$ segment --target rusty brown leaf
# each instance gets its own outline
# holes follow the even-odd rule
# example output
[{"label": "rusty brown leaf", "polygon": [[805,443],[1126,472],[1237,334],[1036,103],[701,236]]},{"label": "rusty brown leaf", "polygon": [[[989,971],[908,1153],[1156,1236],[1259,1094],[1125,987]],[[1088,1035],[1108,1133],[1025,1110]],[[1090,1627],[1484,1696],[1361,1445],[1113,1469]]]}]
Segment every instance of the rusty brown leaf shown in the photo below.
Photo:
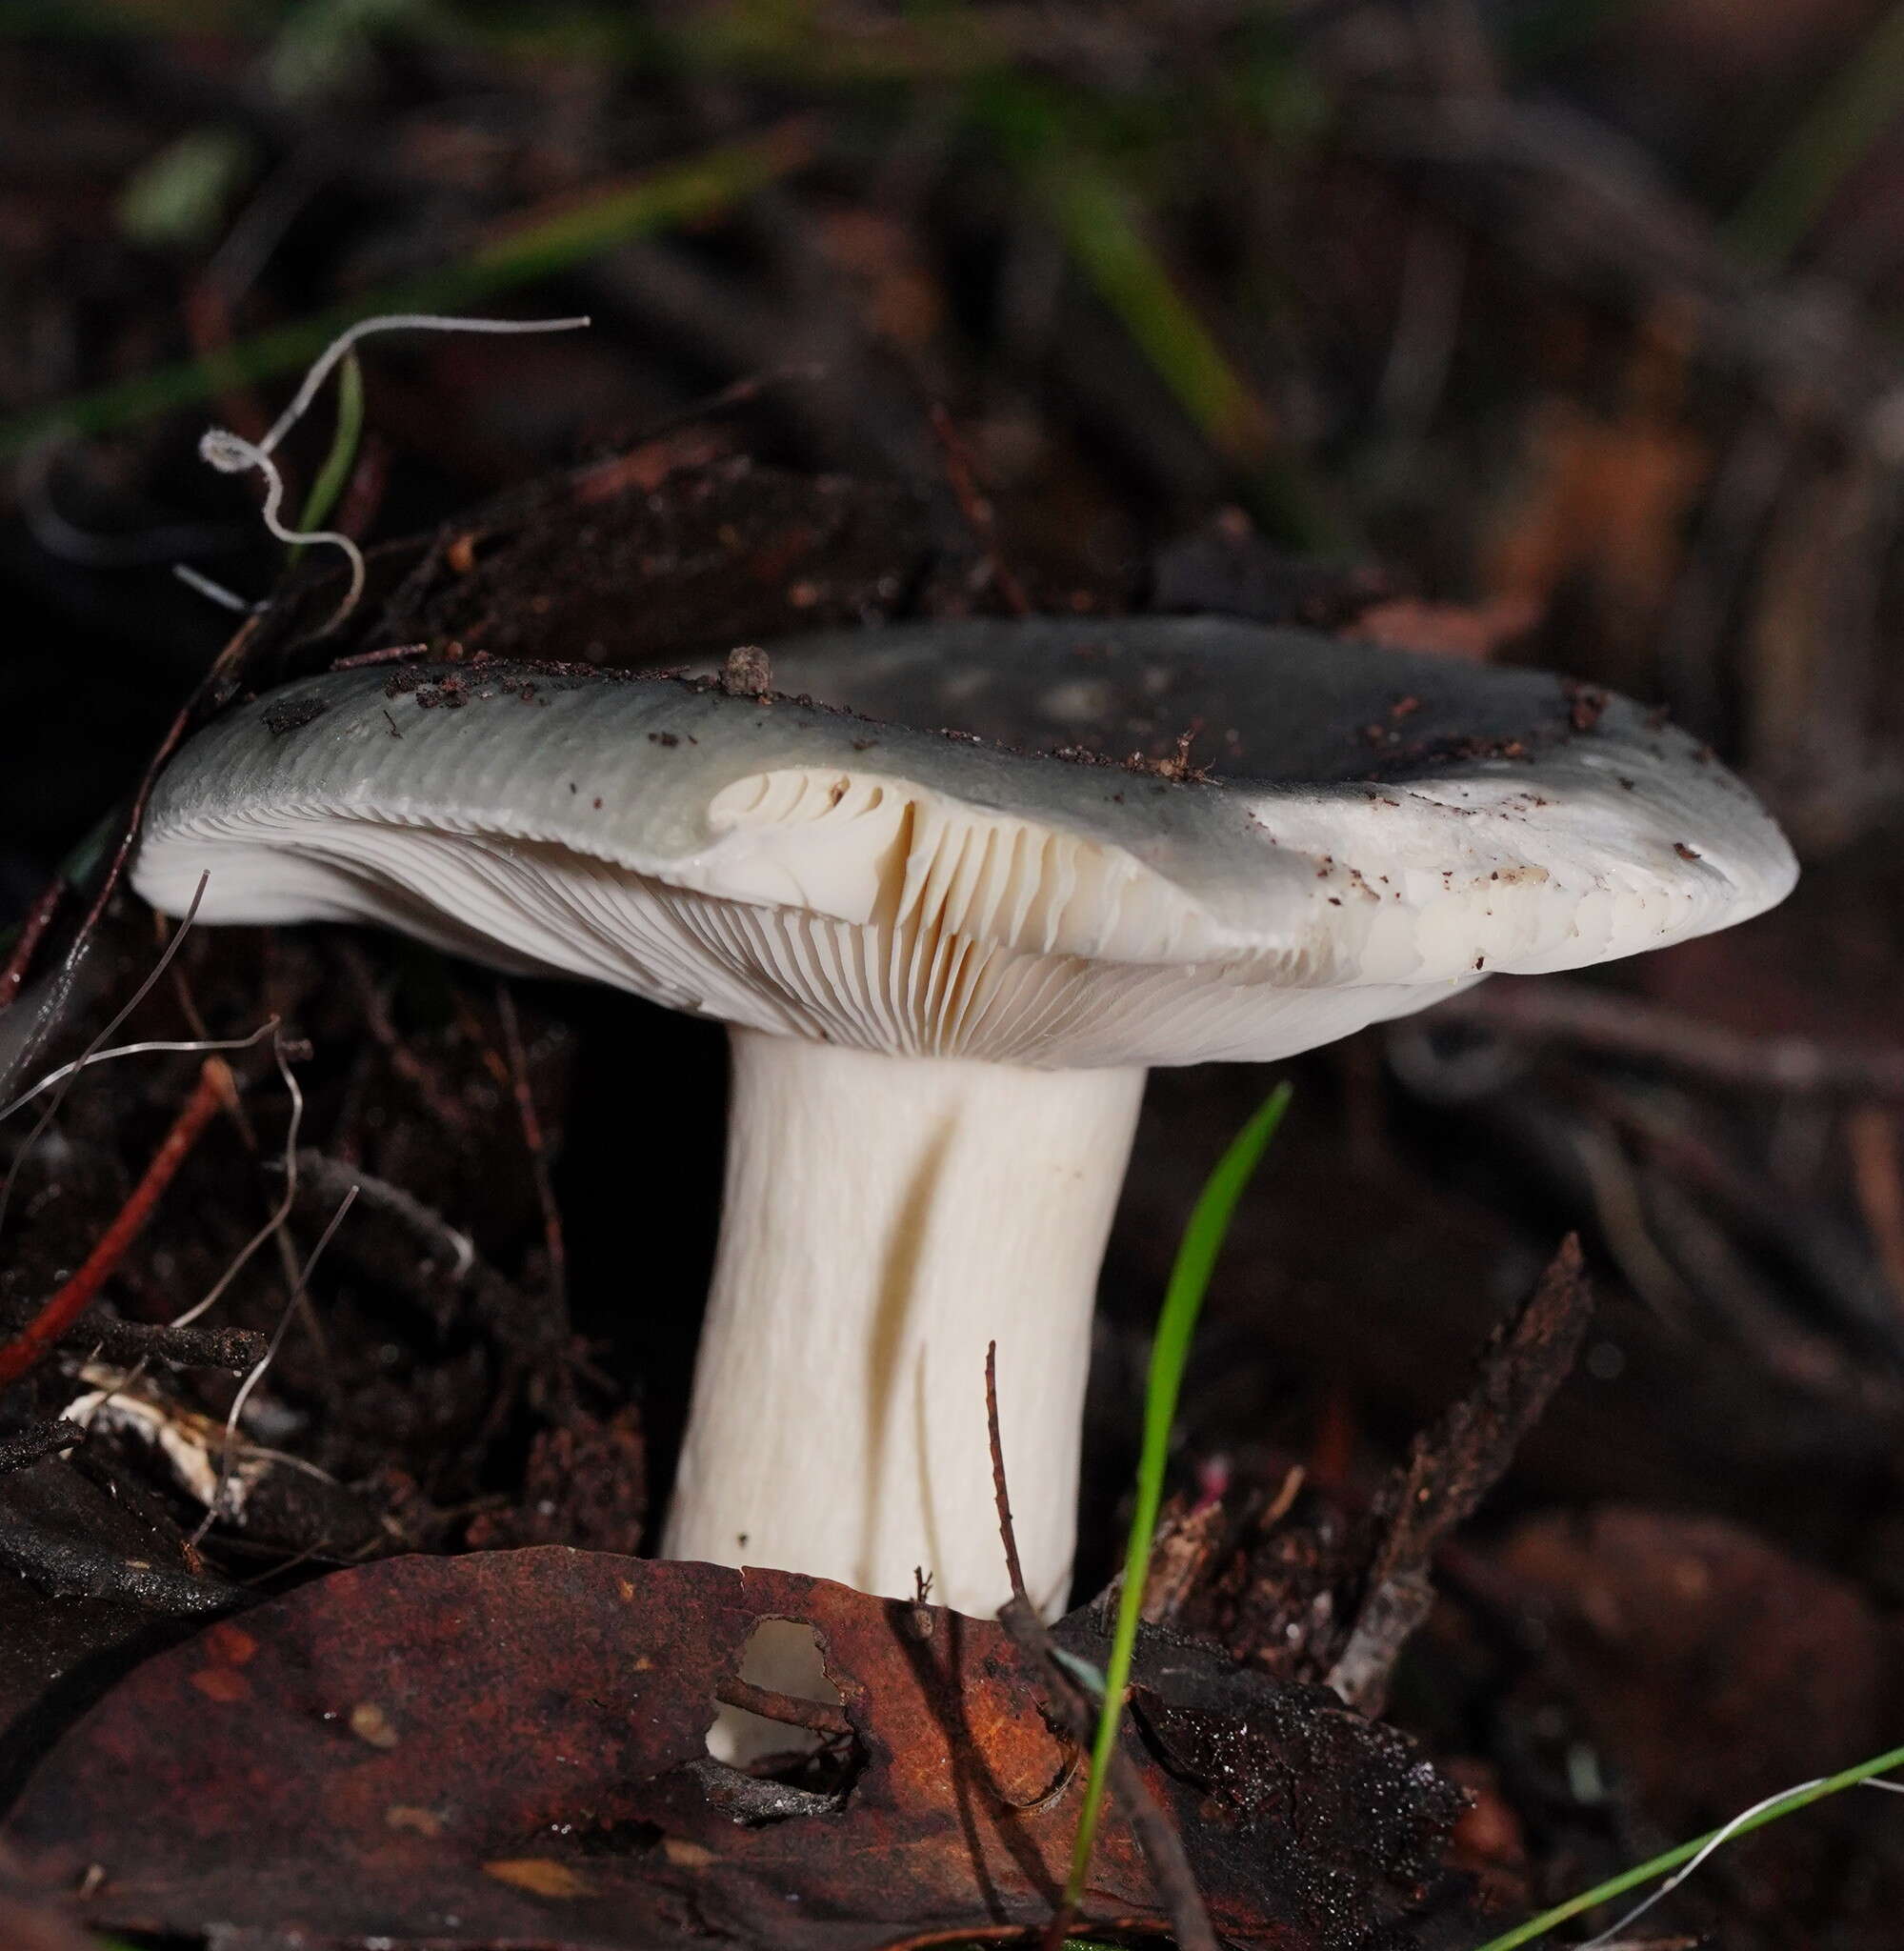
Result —
[{"label": "rusty brown leaf", "polygon": [[[339,1573],[215,1627],[147,1662],[68,1733],[29,1780],[4,1832],[31,1881],[90,1925],[309,1947],[531,1944],[553,1951],[667,1951],[718,1941],[796,1951],[918,1944],[949,1935],[1001,1936],[1044,1921],[1061,1886],[1084,1784],[1075,1754],[1041,1708],[1051,1678],[996,1625],[788,1574],[651,1562],[552,1547],[452,1559],[407,1558]],[[1153,1633],[1140,1646],[1131,1758],[1175,1824],[1218,1931],[1233,1944],[1270,1951],[1404,1951],[1460,1800],[1399,1734],[1353,1715],[1322,1689],[1277,1684],[1200,1645]],[[819,1791],[740,1776],[706,1752],[716,1694],[763,1619],[805,1619],[814,1628],[853,1733],[844,1781]],[[1156,1926],[1162,1901],[1127,1822],[1115,1814],[1102,1834],[1084,1915],[1093,1925]],[[1071,1653],[1101,1659],[1103,1639],[1088,1610],[1056,1629]]]}]

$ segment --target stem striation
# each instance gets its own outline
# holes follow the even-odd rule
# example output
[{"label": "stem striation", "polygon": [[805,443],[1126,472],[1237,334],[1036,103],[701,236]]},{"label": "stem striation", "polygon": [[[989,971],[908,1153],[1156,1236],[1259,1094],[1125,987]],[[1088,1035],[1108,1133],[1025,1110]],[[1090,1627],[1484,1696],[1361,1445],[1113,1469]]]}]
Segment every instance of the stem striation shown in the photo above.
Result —
[{"label": "stem striation", "polygon": [[986,1427],[985,1348],[998,1342],[999,1407],[1028,1592],[1048,1618],[1064,1607],[1074,1543],[1081,1419],[1097,1277],[1131,1144],[1145,1076],[1139,1068],[1047,1072],[969,1059],[892,1056],[736,1028],[723,1226],[665,1552],[668,1557],[796,1570],[891,1597],[912,1597],[916,1566],[931,1576],[934,1601],[988,1617],[1011,1595],[995,1521]]}]

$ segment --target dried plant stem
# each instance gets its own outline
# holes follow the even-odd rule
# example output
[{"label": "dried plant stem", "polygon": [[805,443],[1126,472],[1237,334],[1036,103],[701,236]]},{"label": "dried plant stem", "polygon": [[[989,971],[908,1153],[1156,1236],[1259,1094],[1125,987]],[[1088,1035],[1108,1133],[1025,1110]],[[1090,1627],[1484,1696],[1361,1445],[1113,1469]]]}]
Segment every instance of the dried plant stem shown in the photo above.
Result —
[{"label": "dried plant stem", "polygon": [[197,1083],[129,1198],[78,1269],[43,1305],[31,1321],[0,1349],[0,1387],[9,1386],[30,1371],[91,1305],[105,1280],[116,1267],[213,1115],[236,1096],[230,1070],[221,1057],[210,1056],[202,1063]]}]

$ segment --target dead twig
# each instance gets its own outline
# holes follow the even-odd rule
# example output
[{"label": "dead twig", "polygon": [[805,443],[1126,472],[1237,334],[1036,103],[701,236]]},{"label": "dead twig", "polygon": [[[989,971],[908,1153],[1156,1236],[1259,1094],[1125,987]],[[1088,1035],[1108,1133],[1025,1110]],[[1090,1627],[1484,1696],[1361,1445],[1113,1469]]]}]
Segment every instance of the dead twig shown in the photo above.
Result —
[{"label": "dead twig", "polygon": [[63,877],[53,880],[38,896],[21,922],[16,939],[0,973],[0,1012],[10,1006],[19,992],[45,933],[53,919],[64,897],[67,884]]},{"label": "dead twig", "polygon": [[996,1380],[996,1342],[988,1343],[985,1372],[985,1383],[992,1471],[999,1529],[1013,1605],[1029,1605],[1011,1509],[998,1417]]},{"label": "dead twig", "polygon": [[134,1189],[79,1269],[43,1305],[28,1324],[0,1348],[0,1388],[12,1384],[37,1364],[90,1307],[104,1282],[122,1258],[213,1115],[236,1096],[230,1066],[214,1056],[202,1063],[198,1082]]},{"label": "dead twig", "polygon": [[84,1344],[109,1360],[121,1363],[163,1362],[174,1368],[216,1370],[238,1373],[253,1365],[263,1355],[267,1338],[258,1331],[225,1327],[196,1328],[109,1318],[92,1320],[65,1338],[63,1346]]},{"label": "dead twig", "polygon": [[825,1703],[804,1700],[758,1686],[736,1676],[727,1676],[715,1687],[715,1698],[724,1704],[748,1711],[776,1722],[800,1727],[830,1739],[845,1739],[853,1734],[852,1723],[842,1710]]},{"label": "dead twig", "polygon": [[[1087,1752],[1091,1748],[1099,1708],[1064,1662],[1024,1587],[1010,1505],[997,1405],[995,1344],[988,1344],[985,1379],[988,1427],[996,1508],[1012,1596],[995,1616],[1016,1644],[1032,1657],[1054,1684],[1048,1703],[1072,1739]],[[1176,1828],[1122,1748],[1112,1748],[1110,1783],[1152,1869],[1181,1951],[1219,1951],[1218,1941]],[[1041,1951],[1060,1951],[1073,1921],[1062,1902],[1053,1912],[1041,1940]]]},{"label": "dead twig", "polygon": [[1845,1137],[1853,1167],[1853,1180],[1858,1204],[1894,1303],[1904,1313],[1904,1146],[1900,1146],[1899,1116],[1894,1109],[1873,1104],[1854,1106],[1846,1122]]},{"label": "dead twig", "polygon": [[551,1296],[561,1317],[566,1321],[568,1287],[566,1243],[559,1208],[554,1196],[544,1132],[531,1091],[525,1050],[512,995],[506,982],[497,982],[497,1008],[510,1067],[511,1079],[543,1220]]},{"label": "dead twig", "polygon": [[1904,1046],[1830,1043],[1796,1036],[1751,1036],[1624,993],[1552,977],[1540,983],[1486,983],[1440,1005],[1441,1019],[1460,1018],[1523,1040],[1566,1042],[1612,1056],[1652,1062],[1721,1084],[1775,1093],[1872,1097],[1904,1102]]},{"label": "dead twig", "polygon": [[328,668],[339,672],[380,666],[431,654],[431,647],[427,641],[393,645],[379,649],[345,655],[332,659]]},{"label": "dead twig", "polygon": [[934,402],[930,409],[930,425],[940,449],[945,474],[963,517],[980,550],[983,565],[1011,613],[1021,616],[1031,613],[1032,606],[1017,577],[1002,558],[998,549],[994,508],[978,485],[977,472],[968,444],[942,404]]},{"label": "dead twig", "polygon": [[1475,1384],[1435,1424],[1416,1437],[1409,1462],[1393,1476],[1374,1500],[1373,1515],[1383,1529],[1358,1612],[1327,1682],[1348,1704],[1370,1716],[1380,1714],[1395,1659],[1433,1604],[1429,1569],[1440,1540],[1470,1517],[1508,1466],[1518,1445],[1572,1368],[1591,1315],[1592,1297],[1577,1236],[1569,1235],[1525,1305],[1496,1330],[1484,1352]]},{"label": "dead twig", "polygon": [[[214,659],[190,699],[180,708],[143,773],[94,894],[57,968],[51,973],[35,1006],[33,1023],[0,1061],[0,1088],[9,1087],[36,1058],[63,1016],[99,923],[125,873],[158,775],[191,728],[207,713],[234,696],[252,652],[259,619],[249,618]],[[176,934],[150,977],[97,1036],[87,1055],[104,1044],[154,983],[188,931],[202,894],[202,881]],[[12,1172],[0,1191],[0,1219],[4,1219],[12,1185]]]},{"label": "dead twig", "polygon": [[447,1132],[462,1133],[470,1121],[464,1107],[449,1092],[433,1071],[406,1045],[395,1029],[384,996],[366,955],[354,942],[342,940],[336,945],[348,977],[358,996],[366,1027],[385,1053],[397,1075],[413,1087],[436,1122]]},{"label": "dead twig", "polygon": [[[265,1338],[255,1331],[232,1328],[199,1328],[130,1320],[108,1314],[88,1317],[59,1338],[57,1346],[65,1350],[78,1350],[125,1366],[159,1360],[174,1368],[241,1372],[253,1364],[265,1350]],[[31,1316],[24,1308],[0,1324],[0,1333],[15,1333]]]},{"label": "dead twig", "polygon": [[[64,1102],[73,1077],[89,1066],[120,1026],[130,1017],[159,981],[190,933],[210,876],[202,874],[178,929],[164,947],[155,964],[129,999],[89,1043],[77,1060],[61,1068],[58,1084],[30,1132],[16,1151],[0,1186],[0,1228],[4,1228],[17,1177],[25,1158],[45,1133]],[[95,925],[98,906],[83,926],[82,939],[70,954],[65,973],[66,990],[52,999],[50,1010],[54,1016],[59,1013],[76,969],[85,933]]]},{"label": "dead twig", "polygon": [[62,1418],[33,1423],[10,1437],[0,1440],[0,1476],[27,1467],[45,1457],[85,1442],[86,1433],[79,1426]]}]

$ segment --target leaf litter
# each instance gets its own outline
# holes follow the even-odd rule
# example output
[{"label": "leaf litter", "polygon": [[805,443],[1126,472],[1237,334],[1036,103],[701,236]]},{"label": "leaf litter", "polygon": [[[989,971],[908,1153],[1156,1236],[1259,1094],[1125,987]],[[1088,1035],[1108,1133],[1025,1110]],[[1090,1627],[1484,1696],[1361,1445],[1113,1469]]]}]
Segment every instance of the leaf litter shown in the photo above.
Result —
[{"label": "leaf litter", "polygon": [[[39,1888],[90,1889],[74,1906],[89,1924],[283,1946],[466,1947],[531,1943],[555,1951],[656,1951],[733,1940],[789,1951],[921,1944],[953,1933],[993,1935],[1042,1924],[1062,1887],[1085,1782],[1078,1751],[1048,1717],[1049,1678],[999,1625],[800,1577],[546,1547],[449,1559],[412,1556],[333,1575],[208,1630],[142,1665],[67,1736],[36,1770],[8,1821],[4,1840]],[[1215,1926],[1232,1943],[1282,1950],[1384,1943],[1428,1891],[1460,1800],[1406,1737],[1354,1714],[1324,1689],[1277,1683],[1180,1636],[1151,1631],[1133,1668],[1139,1726],[1124,1741],[1149,1790],[1172,1816]],[[810,1622],[851,1730],[832,1789],[809,1790],[728,1768],[706,1750],[716,1700],[761,1621]],[[1102,1829],[1084,1912],[1092,1928],[1158,1927],[1166,1913],[1127,1818],[1113,1806]],[[1101,1662],[1107,1640],[1088,1607],[1054,1630],[1072,1657]]]}]

